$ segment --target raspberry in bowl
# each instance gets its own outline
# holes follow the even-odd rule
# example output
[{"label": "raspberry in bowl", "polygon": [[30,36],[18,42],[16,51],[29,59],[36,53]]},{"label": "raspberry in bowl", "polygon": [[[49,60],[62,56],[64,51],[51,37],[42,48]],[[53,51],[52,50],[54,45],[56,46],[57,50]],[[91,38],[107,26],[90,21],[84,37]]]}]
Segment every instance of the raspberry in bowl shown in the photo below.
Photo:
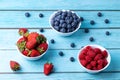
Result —
[{"label": "raspberry in bowl", "polygon": [[111,57],[109,53],[104,47],[97,45],[88,45],[84,47],[79,51],[78,56],[78,60],[80,64],[87,72],[92,73],[96,73],[100,72],[104,70],[109,66],[111,59]]},{"label": "raspberry in bowl", "polygon": [[49,23],[53,30],[62,36],[69,36],[76,32],[80,27],[81,25],[80,17],[74,12],[69,10],[62,10],[54,12],[50,17],[49,22]]},{"label": "raspberry in bowl", "polygon": [[31,32],[30,34],[29,32],[27,36],[23,36],[20,38],[19,39],[17,42],[17,47],[20,52],[21,55],[25,58],[29,60],[38,60],[39,59],[47,52],[48,48],[48,42],[45,36],[36,32]]}]

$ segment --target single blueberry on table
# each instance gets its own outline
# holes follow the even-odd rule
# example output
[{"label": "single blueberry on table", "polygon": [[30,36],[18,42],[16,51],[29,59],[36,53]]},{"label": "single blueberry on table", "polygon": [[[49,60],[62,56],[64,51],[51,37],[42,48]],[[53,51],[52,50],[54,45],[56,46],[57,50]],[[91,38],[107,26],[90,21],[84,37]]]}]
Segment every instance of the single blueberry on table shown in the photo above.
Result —
[{"label": "single blueberry on table", "polygon": [[42,28],[40,28],[40,32],[44,32],[44,29]]},{"label": "single blueberry on table", "polygon": [[110,22],[108,21],[110,20],[106,19],[103,21],[107,24]]},{"label": "single blueberry on table", "polygon": [[73,48],[76,46],[74,45],[76,44],[72,43],[69,45]]},{"label": "single blueberry on table", "polygon": [[30,17],[30,13],[28,12],[26,12],[25,15],[26,17]]},{"label": "single blueberry on table", "polygon": [[55,43],[54,39],[51,39],[50,41],[52,44]]},{"label": "single blueberry on table", "polygon": [[74,57],[70,57],[70,61],[73,62],[75,61],[75,58]]},{"label": "single blueberry on table", "polygon": [[98,17],[102,17],[102,13],[100,12],[97,13]]},{"label": "single blueberry on table", "polygon": [[89,33],[89,29],[85,28],[87,29],[84,29],[85,34],[86,33]]},{"label": "single blueberry on table", "polygon": [[93,21],[92,19],[90,22],[91,25],[94,25],[95,23],[94,19]]},{"label": "single blueberry on table", "polygon": [[93,39],[95,38],[91,37],[88,39],[92,42],[95,40]]},{"label": "single blueberry on table", "polygon": [[65,28],[61,28],[60,31],[61,32],[66,33],[66,29]]},{"label": "single blueberry on table", "polygon": [[39,15],[40,18],[43,18],[44,16],[41,12]]},{"label": "single blueberry on table", "polygon": [[60,56],[64,56],[64,54],[61,50],[59,53]]},{"label": "single blueberry on table", "polygon": [[110,32],[108,31],[106,31],[106,35],[109,36],[110,34]]},{"label": "single blueberry on table", "polygon": [[80,20],[81,22],[85,20],[84,19],[83,17],[80,17]]}]

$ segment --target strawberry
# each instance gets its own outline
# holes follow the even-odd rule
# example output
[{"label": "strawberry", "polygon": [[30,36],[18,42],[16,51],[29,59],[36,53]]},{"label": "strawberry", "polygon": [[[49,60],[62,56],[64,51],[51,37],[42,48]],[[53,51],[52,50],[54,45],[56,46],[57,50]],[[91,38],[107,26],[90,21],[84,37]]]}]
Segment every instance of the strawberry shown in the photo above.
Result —
[{"label": "strawberry", "polygon": [[19,35],[22,36],[27,37],[29,33],[28,34],[28,29],[26,28],[20,28],[19,31]]},{"label": "strawberry", "polygon": [[101,50],[98,48],[94,48],[94,52],[97,54],[101,54]]},{"label": "strawberry", "polygon": [[46,43],[41,43],[37,48],[37,49],[40,53],[44,53],[48,48],[48,44]]},{"label": "strawberry", "polygon": [[81,64],[85,67],[88,63],[86,60],[80,60]]},{"label": "strawberry", "polygon": [[103,57],[104,55],[104,58],[108,57],[108,54],[106,50],[102,51],[102,53]]},{"label": "strawberry", "polygon": [[90,64],[94,67],[97,65],[96,61],[91,61]]},{"label": "strawberry", "polygon": [[27,42],[26,44],[26,48],[31,49],[35,48],[35,47],[37,43],[35,39],[31,39],[33,40]]},{"label": "strawberry", "polygon": [[44,64],[44,73],[45,75],[49,75],[52,71],[54,66],[52,63],[48,63],[48,62]]},{"label": "strawberry", "polygon": [[10,61],[10,68],[14,71],[16,71],[20,69],[20,66],[18,62],[14,61]]},{"label": "strawberry", "polygon": [[85,57],[86,61],[90,62],[91,60],[92,62],[92,58],[88,56]]},{"label": "strawberry", "polygon": [[28,56],[33,57],[39,56],[40,54],[37,50],[33,49],[32,49],[30,53],[29,52]]},{"label": "strawberry", "polygon": [[22,52],[23,55],[28,56],[28,55],[30,51],[26,49]]},{"label": "strawberry", "polygon": [[88,69],[92,70],[92,66],[93,65],[89,64],[85,67]]},{"label": "strawberry", "polygon": [[26,43],[26,38],[25,37],[21,37],[17,42],[17,47],[19,48],[20,52],[24,51]]}]

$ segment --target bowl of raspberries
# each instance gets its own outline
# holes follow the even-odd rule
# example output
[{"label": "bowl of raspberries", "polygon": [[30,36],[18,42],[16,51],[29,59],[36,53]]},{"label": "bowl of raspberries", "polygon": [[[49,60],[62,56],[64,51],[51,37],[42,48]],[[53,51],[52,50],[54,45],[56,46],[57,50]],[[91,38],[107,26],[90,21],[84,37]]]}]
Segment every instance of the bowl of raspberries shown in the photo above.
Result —
[{"label": "bowl of raspberries", "polygon": [[25,58],[29,60],[38,60],[39,59],[47,52],[48,48],[48,42],[45,36],[36,32],[33,32],[29,33],[26,28],[23,28],[19,29],[20,36],[21,35],[23,36],[19,38],[17,42],[17,47],[20,52],[21,55]]},{"label": "bowl of raspberries", "polygon": [[79,51],[78,56],[78,60],[80,64],[87,72],[92,73],[96,73],[100,72],[104,70],[109,66],[111,59],[111,57],[109,53],[104,47],[97,45],[88,45],[84,47]]},{"label": "bowl of raspberries", "polygon": [[55,12],[50,16],[49,23],[53,30],[62,36],[68,36],[74,33],[80,28],[81,24],[80,18],[75,12],[68,10],[60,10]]}]

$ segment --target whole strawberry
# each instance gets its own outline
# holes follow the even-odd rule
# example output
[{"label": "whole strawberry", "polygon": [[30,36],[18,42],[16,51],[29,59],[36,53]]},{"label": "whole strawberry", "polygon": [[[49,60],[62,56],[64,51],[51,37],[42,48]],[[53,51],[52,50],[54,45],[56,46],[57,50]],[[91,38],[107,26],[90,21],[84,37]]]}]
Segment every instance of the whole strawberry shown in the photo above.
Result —
[{"label": "whole strawberry", "polygon": [[35,39],[31,39],[33,40],[27,42],[26,44],[26,48],[31,49],[35,48],[37,44],[36,40]]},{"label": "whole strawberry", "polygon": [[41,54],[45,52],[48,48],[48,44],[46,43],[41,43],[37,48],[37,49]]},{"label": "whole strawberry", "polygon": [[20,28],[19,31],[19,35],[22,36],[27,37],[29,33],[27,28]]},{"label": "whole strawberry", "polygon": [[10,68],[14,71],[16,71],[20,69],[20,66],[18,62],[14,61],[10,61]]},{"label": "whole strawberry", "polygon": [[48,63],[48,62],[44,64],[44,74],[47,75],[48,75],[52,72],[53,68],[53,64],[52,63]]},{"label": "whole strawberry", "polygon": [[33,57],[39,56],[41,54],[37,51],[38,50],[32,49],[28,56]]}]

